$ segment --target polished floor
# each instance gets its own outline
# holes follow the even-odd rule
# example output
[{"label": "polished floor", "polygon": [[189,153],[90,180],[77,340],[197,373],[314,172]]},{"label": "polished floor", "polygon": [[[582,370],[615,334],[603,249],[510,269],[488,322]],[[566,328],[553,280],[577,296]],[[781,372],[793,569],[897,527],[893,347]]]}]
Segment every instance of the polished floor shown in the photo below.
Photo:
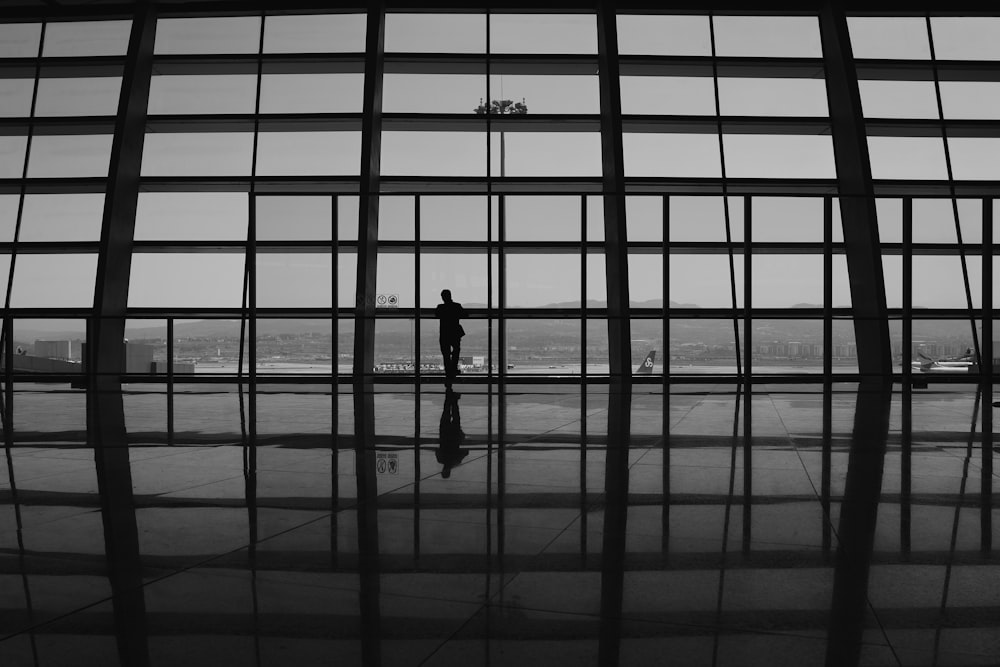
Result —
[{"label": "polished floor", "polygon": [[[439,385],[375,384],[359,395],[341,385],[334,403],[330,384],[261,383],[253,397],[222,381],[177,386],[171,395],[160,385],[129,385],[120,400],[57,384],[19,384],[4,398],[5,473],[0,476],[0,663],[3,667],[82,665],[385,665],[622,665],[627,666],[1000,665],[1000,557],[992,536],[1000,529],[991,398],[970,385],[936,384],[912,392],[859,389],[855,384],[760,384],[748,396],[731,384],[673,384],[665,397],[659,385],[639,385],[626,397],[603,385],[457,383],[453,394]],[[123,414],[123,434],[113,430],[115,409]]]}]

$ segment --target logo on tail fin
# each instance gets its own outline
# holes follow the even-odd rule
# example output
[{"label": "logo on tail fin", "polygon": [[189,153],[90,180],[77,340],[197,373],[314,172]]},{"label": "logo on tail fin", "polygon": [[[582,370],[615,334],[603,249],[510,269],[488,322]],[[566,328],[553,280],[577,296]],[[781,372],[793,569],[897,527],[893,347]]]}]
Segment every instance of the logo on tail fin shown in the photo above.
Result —
[{"label": "logo on tail fin", "polygon": [[652,374],[654,366],[656,351],[655,349],[648,353],[643,361],[635,371],[635,374]]}]

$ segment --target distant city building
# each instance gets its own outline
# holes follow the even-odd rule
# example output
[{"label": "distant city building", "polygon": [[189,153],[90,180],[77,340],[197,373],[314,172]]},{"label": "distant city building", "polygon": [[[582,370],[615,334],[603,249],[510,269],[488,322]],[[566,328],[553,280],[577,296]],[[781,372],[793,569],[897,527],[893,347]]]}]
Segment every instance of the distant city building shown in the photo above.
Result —
[{"label": "distant city building", "polygon": [[35,340],[34,345],[34,356],[43,357],[53,359],[62,359],[67,360],[72,359],[72,345],[70,340]]}]

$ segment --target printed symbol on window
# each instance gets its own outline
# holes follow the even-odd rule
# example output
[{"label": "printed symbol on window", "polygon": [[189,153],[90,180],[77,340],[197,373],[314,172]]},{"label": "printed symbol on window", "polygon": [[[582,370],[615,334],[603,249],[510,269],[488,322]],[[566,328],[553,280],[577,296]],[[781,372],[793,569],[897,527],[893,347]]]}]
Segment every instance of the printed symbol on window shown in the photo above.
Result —
[{"label": "printed symbol on window", "polygon": [[392,307],[397,306],[398,304],[398,295],[393,294],[388,296],[388,305]]},{"label": "printed symbol on window", "polygon": [[398,454],[394,453],[386,453],[380,452],[376,454],[376,469],[378,474],[390,474],[394,475],[398,474]]},{"label": "printed symbol on window", "polygon": [[376,302],[378,306],[382,306],[386,305],[387,299],[386,295],[382,294],[378,294],[377,297]]}]

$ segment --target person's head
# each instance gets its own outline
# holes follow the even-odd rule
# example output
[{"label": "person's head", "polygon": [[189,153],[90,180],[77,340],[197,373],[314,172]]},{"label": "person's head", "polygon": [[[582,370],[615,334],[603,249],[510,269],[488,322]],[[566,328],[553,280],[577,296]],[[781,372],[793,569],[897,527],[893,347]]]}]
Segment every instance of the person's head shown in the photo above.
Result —
[{"label": "person's head", "polygon": [[452,300],[452,296],[450,290],[444,289],[441,293],[441,297],[444,302],[449,304]]}]

